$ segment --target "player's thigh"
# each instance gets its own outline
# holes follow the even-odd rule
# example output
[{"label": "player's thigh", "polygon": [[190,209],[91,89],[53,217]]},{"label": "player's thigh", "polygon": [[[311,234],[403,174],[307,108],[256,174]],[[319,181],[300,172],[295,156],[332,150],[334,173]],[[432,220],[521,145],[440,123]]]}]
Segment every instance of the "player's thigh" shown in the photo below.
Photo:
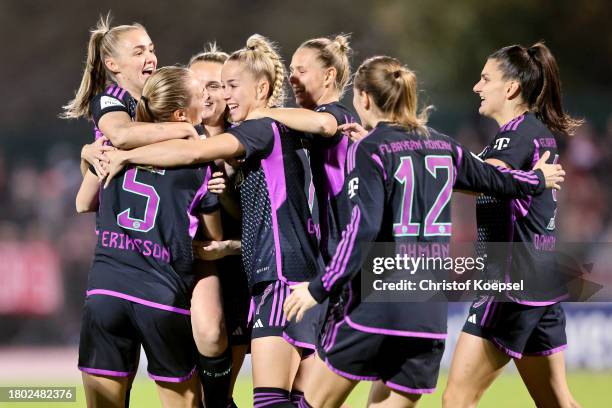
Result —
[{"label": "player's thigh", "polygon": [[254,338],[251,343],[251,354],[253,378],[253,383],[254,387],[272,387],[290,390],[301,360],[300,354],[296,348],[279,336],[268,336],[264,337]]},{"label": "player's thigh", "polygon": [[305,399],[312,407],[319,408],[323,408],[340,407],[353,389],[357,385],[358,381],[349,379],[338,374],[333,371],[315,354],[309,368],[309,375],[306,382],[305,391]]},{"label": "player's thigh", "polygon": [[200,396],[200,385],[198,375],[194,375],[185,381],[177,382],[168,382],[156,381],[158,392],[162,406],[166,408],[183,408],[195,408],[199,406]]},{"label": "player's thigh", "polygon": [[567,383],[564,353],[560,352],[545,356],[525,356],[514,361],[522,378],[531,396],[538,407],[572,407],[572,398]]},{"label": "player's thigh", "polygon": [[458,399],[463,396],[467,396],[471,399],[477,399],[503,370],[510,357],[500,351],[488,340],[468,333],[462,332],[459,337],[453,356],[446,390],[444,394],[452,394],[453,399]]},{"label": "player's thigh", "polygon": [[382,381],[377,381],[373,383],[369,394],[367,407],[372,408],[383,408],[387,407],[400,408],[411,408],[416,407],[419,400],[420,400],[421,394],[411,394],[402,392],[388,388]]},{"label": "player's thigh", "polygon": [[211,272],[204,275],[199,279],[194,288],[191,301],[191,319],[194,338],[199,351],[206,355],[213,354],[217,351],[222,352],[227,346],[227,339],[225,328],[221,290],[219,278],[215,272]]},{"label": "player's thigh", "polygon": [[86,398],[88,408],[105,407],[118,407],[123,408],[125,404],[125,397],[130,381],[130,377],[115,377],[94,375],[83,372],[82,377]]}]

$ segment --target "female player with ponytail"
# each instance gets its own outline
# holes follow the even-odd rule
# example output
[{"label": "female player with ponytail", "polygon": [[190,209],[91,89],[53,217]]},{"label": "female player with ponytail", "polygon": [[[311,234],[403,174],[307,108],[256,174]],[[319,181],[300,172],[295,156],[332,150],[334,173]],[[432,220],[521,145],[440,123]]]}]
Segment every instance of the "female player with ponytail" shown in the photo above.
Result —
[{"label": "female player with ponytail", "polygon": [[[397,242],[405,246],[449,243],[452,230],[449,203],[453,188],[495,192],[500,195],[522,197],[543,192],[545,181],[542,172],[502,172],[480,161],[452,139],[425,125],[426,115],[417,115],[417,91],[415,75],[393,58],[380,56],[368,59],[357,70],[354,80],[354,106],[364,126],[372,132],[350,147],[347,156],[347,176],[343,191],[350,203],[351,218],[344,230],[336,251],[325,270],[310,282],[293,286],[294,291],[284,304],[288,319],[300,320],[305,311],[341,290],[343,300],[332,305],[317,348],[318,356],[306,387],[305,399],[300,403],[301,407],[338,407],[360,380],[375,381],[369,400],[369,406],[414,407],[422,394],[434,392],[446,336],[446,304],[442,302],[421,302],[363,301],[360,275],[367,253],[363,244],[374,242]],[[541,165],[552,174],[550,186],[561,178],[556,165],[544,165],[541,160],[537,166]]]},{"label": "female player with ponytail", "polygon": [[[135,374],[141,346],[147,355],[149,376],[156,381],[162,405],[166,407],[198,407],[199,385],[195,372],[197,359],[190,321],[190,301],[196,277],[192,272],[192,241],[200,218],[205,236],[209,239],[221,240],[222,236],[216,196],[206,191],[211,172],[209,166],[172,169],[131,166],[100,193],[100,203],[97,215],[98,241],[89,277],[79,347],[79,368],[82,372],[88,406],[107,405],[124,406],[131,377]],[[166,67],[154,73],[146,83],[136,109],[136,117],[144,123],[183,122],[193,127],[201,122],[204,99],[203,91],[199,81],[188,68]],[[77,197],[77,208],[81,200],[90,201],[88,195],[80,191]]]},{"label": "female player with ponytail", "polygon": [[[487,255],[486,273],[489,279],[517,282],[523,280],[527,292],[519,293],[509,292],[499,296],[483,295],[473,303],[453,356],[448,382],[444,395],[444,407],[473,407],[512,357],[536,406],[577,407],[567,386],[563,351],[566,347],[565,315],[559,301],[566,298],[566,290],[554,258],[555,220],[557,213],[556,192],[552,191],[526,200],[503,200],[481,195],[477,200],[478,238]],[[560,137],[572,134],[582,122],[570,117],[562,108],[559,69],[553,55],[543,43],[539,42],[528,48],[520,45],[507,46],[490,55],[473,90],[481,99],[479,113],[496,121],[500,127],[492,142],[481,152],[481,158],[494,165],[517,170],[527,170],[547,151],[551,151],[556,163],[558,159],[557,145]],[[511,244],[502,253],[492,242]],[[538,245],[546,241],[549,245]]]},{"label": "female player with ponytail", "polygon": [[[288,322],[283,312],[282,303],[289,294],[289,284],[311,280],[323,265],[318,246],[316,232],[311,226],[318,221],[313,219],[308,201],[311,180],[308,156],[301,138],[296,132],[268,118],[245,120],[255,109],[282,105],[283,95],[284,67],[277,52],[266,38],[254,34],[248,39],[246,47],[231,54],[223,66],[222,77],[231,121],[239,124],[224,133],[201,141],[172,140],[127,151],[110,152],[109,180],[127,163],[147,164],[166,167],[204,162],[220,158],[245,158],[241,168],[240,196],[242,212],[242,249],[244,269],[247,274],[252,295],[252,329],[251,352],[252,357],[255,406],[280,407],[293,407],[288,396],[299,365],[301,347],[314,347],[318,311],[313,311],[302,323]],[[284,336],[291,337],[293,344],[285,340]]]}]

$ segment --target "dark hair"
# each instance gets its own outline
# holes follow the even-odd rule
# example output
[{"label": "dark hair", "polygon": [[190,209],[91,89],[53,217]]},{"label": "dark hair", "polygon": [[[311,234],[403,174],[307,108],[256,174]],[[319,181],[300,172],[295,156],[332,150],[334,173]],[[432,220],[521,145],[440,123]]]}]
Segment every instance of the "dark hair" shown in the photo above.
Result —
[{"label": "dark hair", "polygon": [[397,59],[386,56],[377,56],[365,60],[356,71],[354,78],[354,86],[357,90],[366,92],[371,96],[376,106],[385,114],[389,116],[392,122],[418,131],[426,135],[429,133],[426,127],[429,112],[431,107],[427,107],[417,114],[417,85],[416,76],[413,71],[402,65]]},{"label": "dark hair", "polygon": [[528,48],[521,45],[513,45],[501,48],[488,57],[497,61],[505,79],[519,80],[521,96],[528,106],[529,110],[535,113],[551,131],[561,132],[572,136],[576,128],[583,124],[583,120],[575,119],[564,112],[561,99],[561,83],[558,65],[553,55],[543,42],[538,42]]}]

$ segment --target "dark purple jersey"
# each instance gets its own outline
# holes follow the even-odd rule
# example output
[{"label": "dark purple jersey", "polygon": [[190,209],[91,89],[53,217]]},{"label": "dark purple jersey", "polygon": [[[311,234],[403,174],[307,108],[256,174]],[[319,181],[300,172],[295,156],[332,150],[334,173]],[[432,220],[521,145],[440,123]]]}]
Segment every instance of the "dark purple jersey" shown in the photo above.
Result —
[{"label": "dark purple jersey", "polygon": [[251,287],[260,282],[279,280],[293,282],[310,280],[320,271],[323,265],[318,246],[318,216],[313,215],[314,191],[311,192],[312,182],[309,159],[303,139],[300,134],[268,118],[248,120],[226,131],[237,138],[246,150],[245,162],[241,168],[243,180],[240,189],[242,216],[242,246],[243,262]]},{"label": "dark purple jersey", "polygon": [[[347,152],[351,142],[348,136],[339,130],[333,137],[324,137],[317,135],[313,135],[313,146],[311,160],[311,165],[320,218],[321,232],[321,251],[324,261],[328,262],[334,254],[340,238],[340,233],[349,220],[349,206],[347,201],[343,199],[342,191],[345,177],[345,164]],[[339,102],[334,102],[318,106],[315,111],[331,114],[339,125],[356,122],[351,111]]]},{"label": "dark purple jersey", "polygon": [[127,90],[120,87],[116,84],[112,84],[104,92],[97,95],[93,98],[90,104],[90,109],[94,126],[94,136],[96,140],[103,135],[98,126],[99,121],[104,114],[111,112],[122,111],[128,114],[132,120],[135,120],[137,100],[132,97]]},{"label": "dark purple jersey", "polygon": [[388,123],[379,123],[371,133],[349,149],[347,159],[347,174],[344,191],[351,204],[351,219],[344,230],[336,252],[324,272],[309,284],[310,293],[320,302],[333,293],[338,293],[341,288],[348,286],[348,299],[344,320],[355,329],[373,333],[434,338],[443,338],[446,334],[446,322],[447,304],[440,302],[415,303],[392,302],[361,302],[359,272],[366,256],[362,243],[377,242],[449,243],[452,231],[450,208],[449,204],[453,188],[476,191],[489,191],[505,196],[525,197],[529,194],[539,193],[544,189],[543,172],[500,171],[483,162],[452,139],[431,129],[428,137]]},{"label": "dark purple jersey", "polygon": [[[480,248],[487,256],[486,270],[489,278],[504,281],[518,282],[523,279],[526,290],[522,293],[509,293],[510,297],[522,303],[532,304],[553,302],[561,299],[565,293],[565,288],[556,266],[554,253],[556,241],[555,220],[557,209],[556,190],[551,190],[542,195],[520,199],[500,199],[484,195],[477,199],[478,240]],[[493,159],[501,160],[516,170],[530,170],[545,151],[550,151],[550,162],[558,162],[557,139],[544,124],[530,112],[515,118],[500,128],[495,137],[479,156],[484,160]],[[497,243],[508,243],[508,245],[486,245],[490,242]]]},{"label": "dark purple jersey", "polygon": [[213,212],[218,208],[217,197],[206,190],[211,174],[210,165],[196,168],[159,169],[148,167],[129,167],[119,174],[102,193],[98,212],[99,216],[98,242],[88,284],[88,294],[103,294],[120,297],[169,310],[188,312],[194,280],[192,269],[193,256],[192,241],[198,226],[198,214]]}]

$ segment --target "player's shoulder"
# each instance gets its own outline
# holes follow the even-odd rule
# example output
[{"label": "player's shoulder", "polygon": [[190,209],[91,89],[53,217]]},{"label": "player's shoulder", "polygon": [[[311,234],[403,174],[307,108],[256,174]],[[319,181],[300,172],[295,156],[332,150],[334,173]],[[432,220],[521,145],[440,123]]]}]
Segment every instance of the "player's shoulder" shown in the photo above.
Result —
[{"label": "player's shoulder", "polygon": [[535,114],[529,112],[518,116],[507,123],[501,126],[497,134],[497,137],[527,138],[531,139],[541,137],[543,133],[548,133],[548,130],[544,124],[537,118]]},{"label": "player's shoulder", "polygon": [[342,123],[348,123],[354,120],[354,114],[350,111],[351,110],[339,101],[335,101],[330,103],[319,105],[314,109],[317,112],[321,112],[328,113],[332,115],[338,119],[342,119]]}]

